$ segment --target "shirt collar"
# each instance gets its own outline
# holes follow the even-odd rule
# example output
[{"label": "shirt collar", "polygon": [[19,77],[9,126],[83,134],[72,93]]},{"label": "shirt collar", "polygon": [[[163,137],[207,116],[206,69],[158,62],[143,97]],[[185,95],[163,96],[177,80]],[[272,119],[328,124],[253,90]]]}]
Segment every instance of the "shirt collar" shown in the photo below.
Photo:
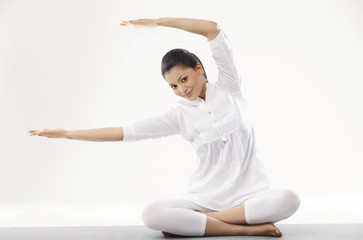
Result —
[{"label": "shirt collar", "polygon": [[[178,102],[183,105],[190,106],[198,106],[204,102],[205,102],[204,100],[199,97],[192,101],[182,97],[177,97],[180,98]],[[209,82],[209,79],[208,82],[206,84],[206,101],[207,103],[210,102],[211,99],[210,98],[212,95],[214,91],[214,86],[213,84]]]}]

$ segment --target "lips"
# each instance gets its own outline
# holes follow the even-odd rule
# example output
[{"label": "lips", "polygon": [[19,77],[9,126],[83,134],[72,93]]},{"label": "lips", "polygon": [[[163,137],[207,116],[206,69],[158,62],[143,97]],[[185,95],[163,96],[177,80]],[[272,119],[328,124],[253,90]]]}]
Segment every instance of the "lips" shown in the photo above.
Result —
[{"label": "lips", "polygon": [[193,90],[192,90],[186,94],[185,97],[190,97],[191,93]]}]

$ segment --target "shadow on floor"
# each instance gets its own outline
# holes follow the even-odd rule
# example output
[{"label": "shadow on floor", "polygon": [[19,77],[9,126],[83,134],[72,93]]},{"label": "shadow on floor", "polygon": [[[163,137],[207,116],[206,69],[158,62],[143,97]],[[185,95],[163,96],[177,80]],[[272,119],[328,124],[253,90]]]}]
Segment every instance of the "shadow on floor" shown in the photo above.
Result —
[{"label": "shadow on floor", "polygon": [[[103,226],[75,227],[71,227],[12,227],[0,228],[0,240],[102,240],[121,240],[125,239],[130,240],[165,239],[186,239],[190,240],[195,239],[216,239],[221,240],[226,239],[230,240],[235,239],[270,240],[276,237],[264,236],[222,236],[170,238],[164,238],[160,231],[152,230],[144,226]],[[282,232],[284,236],[275,239],[296,240],[363,240],[363,224],[275,224]]]}]

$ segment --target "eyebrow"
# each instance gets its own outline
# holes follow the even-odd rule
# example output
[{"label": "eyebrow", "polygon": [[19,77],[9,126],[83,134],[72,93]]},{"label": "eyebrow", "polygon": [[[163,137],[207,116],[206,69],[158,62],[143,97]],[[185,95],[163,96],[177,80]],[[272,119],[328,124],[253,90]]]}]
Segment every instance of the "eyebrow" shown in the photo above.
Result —
[{"label": "eyebrow", "polygon": [[[184,73],[182,74],[181,75],[178,80],[177,82],[179,82],[183,75],[186,75]],[[169,84],[171,86],[175,84]]]}]

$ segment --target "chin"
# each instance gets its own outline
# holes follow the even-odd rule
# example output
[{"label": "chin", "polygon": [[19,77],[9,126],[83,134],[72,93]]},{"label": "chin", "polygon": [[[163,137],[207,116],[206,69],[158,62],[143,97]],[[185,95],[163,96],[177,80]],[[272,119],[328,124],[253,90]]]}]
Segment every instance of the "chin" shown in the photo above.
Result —
[{"label": "chin", "polygon": [[191,101],[195,100],[197,98],[193,96],[192,96],[188,98],[187,97],[185,98]]}]

